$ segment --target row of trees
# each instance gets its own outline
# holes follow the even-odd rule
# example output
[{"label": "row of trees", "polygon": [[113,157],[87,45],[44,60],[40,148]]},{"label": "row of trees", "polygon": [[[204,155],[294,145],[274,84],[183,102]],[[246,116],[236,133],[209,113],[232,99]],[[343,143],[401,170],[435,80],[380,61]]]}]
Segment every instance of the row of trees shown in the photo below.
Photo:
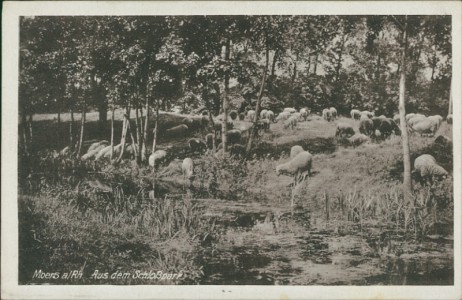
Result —
[{"label": "row of trees", "polygon": [[[72,121],[75,111],[82,112],[79,146],[84,135],[85,113],[90,108],[98,110],[101,130],[106,126],[107,112],[119,107],[125,108],[127,117],[133,108],[136,112],[136,124],[132,133],[128,117],[124,121],[122,139],[129,133],[138,144],[137,160],[146,160],[147,152],[146,142],[150,125],[148,123],[151,108],[166,110],[175,105],[188,109],[207,107],[211,115],[222,113],[227,116],[230,100],[240,95],[258,110],[263,107],[278,110],[285,106],[309,106],[314,112],[333,105],[341,113],[348,113],[351,108],[367,109],[389,115],[398,111],[399,83],[407,86],[402,97],[406,97],[406,110],[446,114],[449,96],[451,72],[451,16],[275,16],[172,16],[22,17],[20,23],[20,60],[19,101],[25,144],[31,137],[27,128],[34,113],[59,113],[70,112]],[[76,144],[72,139],[75,129],[70,121],[70,144]],[[226,126],[223,127],[223,143],[226,150]],[[252,134],[247,148],[252,145]]]}]

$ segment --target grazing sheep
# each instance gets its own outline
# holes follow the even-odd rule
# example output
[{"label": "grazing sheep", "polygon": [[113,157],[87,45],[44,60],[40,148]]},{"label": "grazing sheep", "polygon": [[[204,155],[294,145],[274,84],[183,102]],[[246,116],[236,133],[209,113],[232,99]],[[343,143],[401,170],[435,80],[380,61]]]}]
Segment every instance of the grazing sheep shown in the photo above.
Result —
[{"label": "grazing sheep", "polygon": [[356,109],[352,109],[350,113],[352,119],[359,120],[361,116],[361,111],[360,111]]},{"label": "grazing sheep", "polygon": [[188,144],[191,152],[194,153],[203,153],[207,150],[207,146],[206,143],[198,138],[192,138],[188,140]]},{"label": "grazing sheep", "polygon": [[189,128],[187,125],[183,124],[176,126],[170,128],[165,131],[165,136],[170,137],[181,137],[186,135],[189,129]]},{"label": "grazing sheep", "polygon": [[352,136],[346,139],[347,140],[347,144],[352,146],[355,147],[356,147],[364,143],[370,142],[370,138],[369,137],[365,135],[360,133],[357,133]]},{"label": "grazing sheep", "polygon": [[305,122],[309,114],[308,109],[304,108],[302,108],[302,110],[301,108],[299,112],[300,114],[300,118],[304,120]]},{"label": "grazing sheep", "polygon": [[270,129],[270,121],[267,119],[262,119],[260,120],[256,123],[256,125],[258,130],[260,130],[269,131]]},{"label": "grazing sheep", "polygon": [[324,110],[323,108],[322,115],[323,119],[329,122],[332,120],[332,113],[329,109],[325,108]]},{"label": "grazing sheep", "polygon": [[367,118],[365,119],[361,119],[360,122],[359,129],[360,133],[364,134],[368,136],[372,136],[374,132],[374,127],[373,122],[371,119]]},{"label": "grazing sheep", "polygon": [[290,158],[292,159],[300,153],[304,151],[304,150],[301,146],[297,145],[296,145],[292,147],[290,153]]},{"label": "grazing sheep", "polygon": [[166,158],[167,154],[168,153],[164,150],[157,150],[149,156],[149,164],[151,167],[155,167],[162,162]]},{"label": "grazing sheep", "polygon": [[255,110],[249,110],[247,113],[247,117],[249,121],[254,121],[256,113]]},{"label": "grazing sheep", "polygon": [[240,143],[242,134],[240,130],[236,129],[231,129],[233,130],[229,130],[227,136],[227,140],[229,144],[233,144]]},{"label": "grazing sheep", "polygon": [[401,135],[401,131],[398,125],[390,118],[386,118],[382,120],[381,121],[379,125],[376,129],[380,132],[380,137],[383,139],[390,137],[392,133],[396,135]]},{"label": "grazing sheep", "polygon": [[375,114],[376,113],[367,111],[363,111],[362,110],[361,115],[365,115],[369,118],[371,118],[375,116]]},{"label": "grazing sheep", "polygon": [[411,118],[407,121],[407,125],[411,127],[422,121],[428,119],[424,116],[421,115],[417,116],[417,115]]},{"label": "grazing sheep", "polygon": [[329,109],[331,113],[332,117],[332,119],[336,119],[337,117],[337,112],[336,108],[332,107],[329,108]]},{"label": "grazing sheep", "polygon": [[245,118],[245,114],[243,113],[239,113],[239,116],[238,117],[240,121],[243,121]]},{"label": "grazing sheep", "polygon": [[353,128],[350,124],[346,123],[338,123],[337,125],[335,137],[347,138],[352,136],[356,133],[355,132]]},{"label": "grazing sheep", "polygon": [[271,121],[269,122],[274,122],[275,116],[274,112],[270,110],[268,110],[267,113],[267,119]]},{"label": "grazing sheep", "polygon": [[[110,144],[109,146],[106,147],[102,149],[96,154],[95,159],[96,160],[98,160],[103,157],[104,158],[110,158],[111,148]],[[113,151],[114,157],[112,158],[118,158],[122,149],[122,144],[119,144],[114,146]],[[125,144],[125,150],[126,148],[126,147],[130,144]]]},{"label": "grazing sheep", "polygon": [[192,159],[188,157],[183,160],[182,166],[182,170],[184,183],[183,188],[185,189],[186,180],[189,180],[189,187],[191,187],[194,179],[194,164]]},{"label": "grazing sheep", "polygon": [[296,112],[296,109],[294,108],[285,108],[284,107],[283,112],[287,112],[291,114]]},{"label": "grazing sheep", "polygon": [[413,175],[420,179],[421,183],[427,181],[431,181],[435,178],[439,178],[437,179],[443,178],[448,175],[448,172],[437,163],[435,158],[431,155],[427,154],[423,154],[415,159],[414,164],[414,168]]},{"label": "grazing sheep", "polygon": [[290,129],[294,129],[297,125],[297,119],[299,119],[295,116],[291,116],[291,117],[287,119],[287,120],[284,124],[284,128],[286,129],[290,127],[292,128]]},{"label": "grazing sheep", "polygon": [[292,115],[288,112],[281,112],[277,117],[275,121],[277,122],[281,120],[285,121],[286,120]]},{"label": "grazing sheep", "polygon": [[433,136],[436,132],[438,129],[438,122],[434,120],[430,119],[425,119],[413,125],[409,125],[411,130],[421,134],[421,136],[428,134],[429,136]]},{"label": "grazing sheep", "polygon": [[91,144],[87,151],[88,154],[91,151],[95,150],[97,148],[103,149],[99,146],[103,145],[105,146],[109,145],[109,142],[105,140],[101,140],[103,141],[99,141]]},{"label": "grazing sheep", "polygon": [[235,110],[231,110],[229,114],[229,115],[232,120],[236,120],[237,116],[238,116],[238,112]]},{"label": "grazing sheep", "polygon": [[407,122],[417,114],[413,113],[409,113],[405,115],[406,122]]},{"label": "grazing sheep", "polygon": [[453,120],[453,115],[451,114],[449,114],[446,119],[448,124],[452,124]]},{"label": "grazing sheep", "polygon": [[107,147],[107,145],[106,143],[102,143],[97,146],[98,147],[93,147],[93,148],[88,150],[86,154],[81,157],[81,160],[84,161],[93,158],[103,149]]},{"label": "grazing sheep", "polygon": [[267,114],[268,110],[264,109],[260,112],[260,119],[264,119],[267,118]]},{"label": "grazing sheep", "polygon": [[304,151],[299,153],[293,158],[288,162],[281,164],[276,167],[276,173],[278,176],[282,174],[285,175],[289,175],[293,176],[294,180],[294,185],[296,185],[298,181],[303,181],[306,177],[311,175],[311,171],[313,158],[311,154],[307,151]]},{"label": "grazing sheep", "polygon": [[439,115],[432,115],[434,116],[430,116],[426,119],[430,119],[433,120],[438,123],[438,128],[440,127],[443,120],[443,117]]}]

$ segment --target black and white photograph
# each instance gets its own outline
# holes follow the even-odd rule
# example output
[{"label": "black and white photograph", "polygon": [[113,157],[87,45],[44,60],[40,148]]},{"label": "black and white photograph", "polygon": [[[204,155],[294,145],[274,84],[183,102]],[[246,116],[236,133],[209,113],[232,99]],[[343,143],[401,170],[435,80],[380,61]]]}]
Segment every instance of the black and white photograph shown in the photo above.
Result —
[{"label": "black and white photograph", "polygon": [[[2,298],[106,298],[110,299],[155,297],[156,287],[174,299],[209,298],[208,290],[224,298],[329,298],[460,299],[461,197],[460,192],[461,90],[461,2],[414,2],[405,7],[402,2],[360,3],[336,2],[193,2],[89,2],[78,5],[59,1],[27,8],[16,2],[4,3],[3,43],[2,92],[2,264],[7,263],[8,271],[2,269]],[[204,286],[190,293],[180,288]],[[59,290],[59,294],[49,294],[45,288]],[[403,9],[380,9],[395,4]],[[109,291],[95,294],[86,289]]]}]

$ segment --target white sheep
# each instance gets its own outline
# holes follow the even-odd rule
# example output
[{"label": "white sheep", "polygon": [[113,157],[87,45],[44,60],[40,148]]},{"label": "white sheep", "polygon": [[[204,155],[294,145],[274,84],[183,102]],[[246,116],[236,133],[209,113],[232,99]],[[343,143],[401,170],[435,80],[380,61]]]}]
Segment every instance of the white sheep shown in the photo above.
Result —
[{"label": "white sheep", "polygon": [[306,177],[311,175],[312,162],[313,158],[311,154],[307,151],[303,151],[298,153],[295,157],[288,162],[281,164],[276,167],[276,173],[279,177],[280,174],[293,176],[294,180],[294,185],[296,185],[299,181],[303,181]]},{"label": "white sheep", "polygon": [[263,119],[267,118],[267,116],[268,110],[264,109],[260,112],[260,118]]},{"label": "white sheep", "polygon": [[300,153],[304,151],[304,150],[301,146],[297,145],[296,145],[292,147],[290,153],[290,158],[292,159]]},{"label": "white sheep", "polygon": [[297,116],[291,116],[291,117],[287,119],[287,120],[284,124],[284,128],[286,129],[290,127],[292,128],[290,129],[294,129],[297,125],[297,120],[298,120]]},{"label": "white sheep", "polygon": [[415,116],[411,118],[408,120],[407,121],[407,125],[411,127],[422,121],[426,120],[427,118],[425,116],[419,115],[415,115]]},{"label": "white sheep", "polygon": [[167,154],[168,153],[164,150],[157,150],[149,156],[149,164],[151,167],[155,167],[156,165],[166,158]]},{"label": "white sheep", "polygon": [[294,108],[284,108],[283,112],[287,112],[291,114],[296,112],[296,109]]},{"label": "white sheep", "polygon": [[362,111],[361,114],[361,118],[364,114],[365,115],[369,118],[371,118],[375,116],[375,113],[373,112],[366,111]]},{"label": "white sheep", "polygon": [[277,122],[281,120],[283,120],[283,121],[288,119],[289,118],[291,114],[288,112],[282,112],[276,117],[275,121]]},{"label": "white sheep", "polygon": [[273,111],[269,110],[268,109],[266,116],[267,114],[267,119],[271,121],[272,122],[274,122],[275,116]]},{"label": "white sheep", "polygon": [[332,107],[329,108],[329,109],[331,113],[332,117],[332,119],[336,119],[337,117],[337,112],[336,108]]},{"label": "white sheep", "polygon": [[406,121],[408,121],[416,115],[415,113],[407,113],[405,117]]},{"label": "white sheep", "polygon": [[347,139],[348,144],[354,147],[358,146],[364,143],[370,142],[371,141],[369,137],[364,134],[358,133],[357,133],[352,136],[348,138]]},{"label": "white sheep", "polygon": [[188,157],[184,159],[182,165],[182,169],[184,184],[183,188],[185,189],[186,180],[189,180],[189,184],[190,188],[194,179],[194,164],[192,159]]},{"label": "white sheep", "polygon": [[[415,124],[409,124],[411,130],[421,134],[422,136],[425,134],[429,134],[427,135],[432,136],[437,132],[438,128],[438,121],[433,119],[429,119],[427,118],[419,121]],[[410,120],[410,122],[415,119],[416,118],[414,118]]]},{"label": "white sheep", "polygon": [[352,109],[350,113],[352,119],[359,120],[361,116],[361,111],[360,111],[356,109]]},{"label": "white sheep", "polygon": [[427,154],[423,154],[415,159],[414,164],[414,170],[412,174],[419,175],[422,181],[429,180],[431,181],[433,177],[444,177],[448,175],[448,172],[437,163],[435,158],[431,155]]},{"label": "white sheep", "polygon": [[309,114],[308,109],[306,108],[302,108],[301,110],[300,108],[299,114],[300,112],[300,116],[301,120],[303,118],[304,121],[306,121]]},{"label": "white sheep", "polygon": [[443,120],[443,117],[439,115],[432,115],[434,116],[430,116],[426,119],[430,119],[433,120],[438,123],[438,128],[440,127]]},{"label": "white sheep", "polygon": [[250,121],[254,121],[256,113],[255,110],[249,110],[247,113],[247,117],[249,120]]}]

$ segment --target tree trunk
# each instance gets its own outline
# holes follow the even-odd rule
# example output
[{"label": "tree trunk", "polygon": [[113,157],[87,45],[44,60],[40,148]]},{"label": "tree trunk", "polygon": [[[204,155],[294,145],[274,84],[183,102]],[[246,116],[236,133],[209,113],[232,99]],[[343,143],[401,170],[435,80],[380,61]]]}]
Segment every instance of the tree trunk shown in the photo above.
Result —
[{"label": "tree trunk", "polygon": [[[230,75],[227,73],[225,74],[224,85],[223,106],[223,114],[224,116],[222,126],[222,137],[223,155],[225,155],[227,148],[227,137],[228,109],[228,104],[229,82]],[[225,48],[224,57],[225,61],[229,62],[230,48],[230,40],[231,39],[227,38]]]},{"label": "tree trunk", "polygon": [[318,56],[320,54],[316,53],[314,63],[313,73],[315,76],[317,72],[317,68]]},{"label": "tree trunk", "polygon": [[279,53],[278,50],[275,50],[275,52],[273,58],[271,70],[271,76],[274,76],[275,74],[275,69]]},{"label": "tree trunk", "polygon": [[28,123],[29,129],[29,145],[32,150],[33,146],[33,114],[32,111],[29,115],[29,119]]},{"label": "tree trunk", "polygon": [[27,155],[29,154],[28,151],[29,150],[28,143],[27,130],[28,132],[27,123],[27,117],[25,112],[24,112],[21,114],[22,118],[21,126],[23,130],[24,150],[25,154]]},{"label": "tree trunk", "polygon": [[267,46],[266,50],[266,54],[265,65],[263,72],[263,76],[261,84],[257,102],[255,113],[254,123],[252,129],[248,142],[246,149],[246,153],[250,153],[253,141],[257,133],[258,127],[257,129],[257,124],[260,113],[260,107],[266,81],[268,67],[269,59],[269,51]]},{"label": "tree trunk", "polygon": [[77,155],[79,158],[80,156],[83,143],[85,126],[86,112],[86,100],[85,96],[84,96],[81,120],[81,124],[80,137],[78,150]]},{"label": "tree trunk", "polygon": [[401,68],[399,90],[399,109],[401,129],[402,135],[403,157],[404,170],[403,179],[403,190],[406,203],[409,203],[412,193],[412,187],[411,170],[410,157],[409,140],[406,121],[405,102],[406,80],[406,63],[407,41],[407,17],[406,15],[403,31],[402,51],[401,56]]},{"label": "tree trunk", "polygon": [[157,139],[158,127],[159,121],[158,123],[159,115],[159,100],[156,100],[156,114],[155,123],[154,134],[153,138],[152,151],[151,153],[154,153],[156,150]]},{"label": "tree trunk", "polygon": [[[137,101],[135,109],[136,116],[135,119],[136,133],[137,149],[141,149],[142,144],[141,146],[142,140],[140,126],[140,121],[139,112],[138,101]],[[138,164],[142,161],[139,160],[140,157],[137,152],[136,159],[136,160]],[[137,151],[138,153],[138,150]]]},{"label": "tree trunk", "polygon": [[114,147],[114,120],[115,108],[113,105],[112,109],[111,118],[111,147],[110,158],[111,162],[113,161]]},{"label": "tree trunk", "polygon": [[452,93],[452,76],[451,78],[450,89],[449,102],[448,115],[451,115],[452,113],[453,98]]},{"label": "tree trunk", "polygon": [[69,128],[70,142],[70,147],[73,148],[74,148],[73,135],[73,130],[74,118],[73,103],[71,99],[70,111],[71,117],[71,119]]},{"label": "tree trunk", "polygon": [[146,98],[146,116],[144,124],[143,140],[144,142],[142,146],[141,157],[142,155],[142,160],[144,163],[147,159],[147,133],[149,126],[148,127],[149,121],[149,100],[148,102],[149,97],[147,95]]},{"label": "tree trunk", "polygon": [[128,114],[124,114],[123,122],[123,126],[121,139],[120,143],[121,147],[121,149],[117,162],[120,162],[123,156],[125,148],[126,134],[128,129],[129,123],[129,119],[127,115]]}]

